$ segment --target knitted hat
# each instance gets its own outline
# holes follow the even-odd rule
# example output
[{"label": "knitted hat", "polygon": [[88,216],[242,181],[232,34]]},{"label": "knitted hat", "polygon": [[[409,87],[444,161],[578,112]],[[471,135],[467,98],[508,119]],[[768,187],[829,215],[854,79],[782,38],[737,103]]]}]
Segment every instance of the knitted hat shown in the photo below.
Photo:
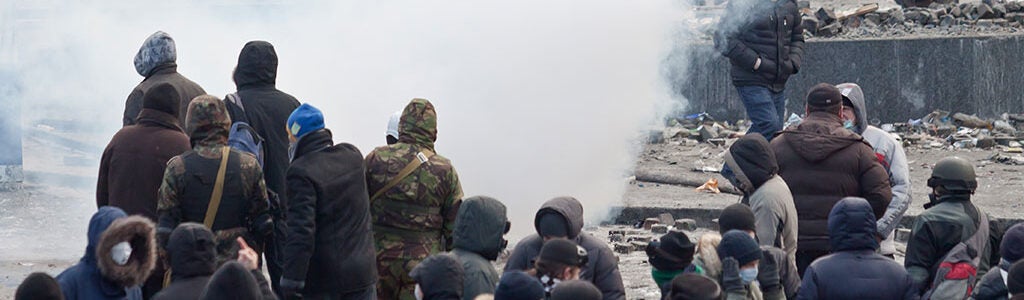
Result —
[{"label": "knitted hat", "polygon": [[718,219],[719,227],[719,233],[724,233],[731,230],[750,231],[756,231],[755,217],[750,207],[741,203],[737,203],[726,207],[722,212]]},{"label": "knitted hat", "polygon": [[1007,279],[1007,285],[1009,293],[1014,296],[1024,294],[1024,261],[1019,261],[1012,266],[1008,272]]},{"label": "knitted hat", "polygon": [[590,282],[579,280],[572,280],[569,281],[558,283],[551,292],[550,300],[598,300],[602,299],[602,292]]},{"label": "knitted hat", "polygon": [[1024,223],[1019,223],[1009,228],[1004,235],[1000,247],[1000,256],[1011,263],[1016,262],[1024,258]]},{"label": "knitted hat", "polygon": [[732,230],[727,232],[722,236],[722,240],[717,249],[718,254],[721,259],[732,257],[737,260],[741,267],[753,261],[761,259],[762,253],[760,248],[756,241],[747,233],[739,230]]},{"label": "knitted hat", "polygon": [[501,278],[494,293],[494,300],[538,300],[545,298],[545,291],[541,283],[535,278],[521,271],[512,271],[504,274]]},{"label": "knitted hat", "polygon": [[15,300],[63,300],[64,298],[58,283],[54,278],[43,272],[37,272],[29,275],[18,287],[15,293]]},{"label": "knitted hat", "polygon": [[655,268],[662,271],[681,270],[685,269],[691,264],[695,250],[696,245],[692,243],[685,233],[673,230],[664,235],[657,241],[653,241],[647,245],[646,251],[650,264]]},{"label": "knitted hat", "polygon": [[288,130],[290,134],[297,138],[300,138],[306,134],[324,128],[324,119],[321,111],[309,104],[303,104],[292,112],[287,121]]},{"label": "knitted hat", "polygon": [[162,83],[148,90],[143,96],[143,100],[142,107],[145,109],[152,109],[167,113],[177,117],[180,113],[180,96],[176,89],[170,83]]},{"label": "knitted hat", "polygon": [[554,262],[564,264],[570,266],[577,266],[581,267],[586,264],[588,255],[586,250],[570,240],[562,239],[553,239],[544,243],[539,254],[539,260]]},{"label": "knitted hat", "polygon": [[676,277],[671,281],[669,292],[666,299],[671,300],[716,300],[721,298],[721,289],[715,281],[705,276],[691,273],[686,273]]}]

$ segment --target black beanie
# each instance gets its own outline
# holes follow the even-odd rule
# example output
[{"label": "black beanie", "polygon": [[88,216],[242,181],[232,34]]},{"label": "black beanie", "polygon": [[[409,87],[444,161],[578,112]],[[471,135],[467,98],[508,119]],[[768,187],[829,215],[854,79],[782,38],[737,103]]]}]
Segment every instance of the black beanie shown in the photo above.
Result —
[{"label": "black beanie", "polygon": [[1024,258],[1024,223],[1020,223],[1009,228],[1003,236],[1000,247],[1000,254],[1001,258],[1013,263],[1018,261]]},{"label": "black beanie", "polygon": [[806,100],[807,106],[809,111],[821,111],[838,112],[842,104],[843,98],[842,93],[833,85],[826,83],[820,83],[811,88],[807,95]]},{"label": "black beanie", "polygon": [[705,276],[692,273],[686,273],[678,276],[673,279],[670,284],[670,289],[666,299],[671,300],[717,300],[721,298],[721,289],[715,281]]},{"label": "black beanie", "polygon": [[29,275],[18,287],[15,294],[15,300],[63,300],[64,298],[58,283],[54,278],[45,273],[37,272]]},{"label": "black beanie", "polygon": [[538,216],[537,221],[537,226],[538,234],[542,237],[568,237],[568,223],[564,216],[558,213],[552,211]]},{"label": "black beanie", "polygon": [[1019,261],[1013,265],[1008,272],[1007,279],[1007,287],[1010,294],[1015,296],[1017,295],[1024,294],[1024,261]]},{"label": "black beanie", "polygon": [[152,109],[167,113],[177,117],[180,112],[180,97],[175,87],[168,83],[162,83],[146,91],[143,97],[143,108],[148,109]]},{"label": "black beanie", "polygon": [[587,251],[573,242],[565,239],[553,239],[544,243],[540,251],[539,260],[554,262],[564,264],[570,266],[576,266],[581,267],[587,262]]},{"label": "black beanie", "polygon": [[737,260],[740,267],[756,260],[761,259],[762,253],[760,248],[756,241],[746,232],[736,230],[732,230],[725,233],[717,249],[717,253],[720,259],[724,259],[728,257],[732,257]]},{"label": "black beanie", "polygon": [[755,217],[750,207],[741,203],[737,203],[726,207],[722,212],[718,219],[719,227],[719,233],[722,234],[731,230],[750,231],[756,231]]},{"label": "black beanie", "polygon": [[650,264],[658,270],[665,271],[683,270],[691,264],[695,250],[695,246],[686,235],[686,234],[680,231],[673,230],[664,235],[657,241],[653,241],[647,245],[646,251]]},{"label": "black beanie", "polygon": [[494,300],[539,300],[545,298],[545,291],[543,286],[537,278],[533,277],[522,271],[514,271],[503,274],[494,292]]},{"label": "black beanie", "polygon": [[600,290],[591,283],[586,281],[578,280],[569,281],[558,283],[551,292],[550,300],[601,300],[603,296]]}]

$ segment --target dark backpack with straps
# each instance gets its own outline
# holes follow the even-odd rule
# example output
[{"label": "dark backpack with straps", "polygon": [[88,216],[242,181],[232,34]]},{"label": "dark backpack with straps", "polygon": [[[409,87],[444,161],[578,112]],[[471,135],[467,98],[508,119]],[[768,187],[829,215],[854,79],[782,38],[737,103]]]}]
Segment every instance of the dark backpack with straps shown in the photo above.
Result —
[{"label": "dark backpack with straps", "polygon": [[988,241],[989,231],[989,224],[987,216],[979,210],[978,212],[979,218],[978,230],[966,241],[957,244],[944,256],[935,275],[930,288],[921,299],[940,299],[944,300],[955,299],[967,299],[972,293],[978,279],[978,268]]}]

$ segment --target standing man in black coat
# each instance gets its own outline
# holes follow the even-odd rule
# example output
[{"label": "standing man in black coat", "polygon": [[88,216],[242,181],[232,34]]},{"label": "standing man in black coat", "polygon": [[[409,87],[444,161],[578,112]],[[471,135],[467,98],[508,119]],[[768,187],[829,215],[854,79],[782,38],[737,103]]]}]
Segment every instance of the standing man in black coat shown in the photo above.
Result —
[{"label": "standing man in black coat", "polygon": [[731,63],[731,76],[734,84],[746,109],[747,114],[753,123],[748,132],[758,132],[770,140],[784,125],[786,99],[784,93],[788,78],[799,71],[803,54],[804,40],[800,14],[795,0],[734,0],[728,2],[727,11],[720,21],[715,41],[716,47]]},{"label": "standing man in black coat", "polygon": [[135,87],[127,98],[123,118],[123,127],[139,123],[137,119],[144,107],[143,98],[153,89],[159,85],[166,83],[174,87],[177,96],[175,105],[179,107],[178,124],[184,126],[187,107],[192,99],[206,93],[199,85],[177,72],[176,55],[176,46],[173,38],[163,31],[157,31],[146,39],[134,59],[134,65],[138,74],[145,78]]},{"label": "standing man in black coat", "polygon": [[274,46],[267,41],[250,41],[244,45],[239,55],[233,78],[237,88],[237,92],[226,97],[224,101],[234,103],[228,106],[231,117],[235,122],[243,121],[249,124],[263,138],[263,171],[267,188],[278,195],[280,204],[275,214],[278,219],[275,223],[275,237],[267,241],[266,250],[267,266],[274,291],[280,291],[278,283],[282,273],[283,257],[279,256],[283,246],[286,221],[281,219],[281,212],[287,211],[288,199],[285,194],[285,173],[289,166],[289,137],[283,129],[289,116],[300,104],[295,97],[279,90],[275,87],[278,59]]},{"label": "standing man in black coat", "polygon": [[290,200],[288,215],[288,234],[283,253],[284,261],[284,272],[279,285],[284,299],[299,299],[300,294],[307,299],[376,299],[376,284],[377,280],[376,253],[370,219],[369,202],[362,154],[355,146],[345,143],[334,145],[330,131],[324,128],[323,116],[319,110],[308,104],[303,104],[291,114],[287,122],[289,135],[294,141],[292,163],[287,172],[287,195]]}]

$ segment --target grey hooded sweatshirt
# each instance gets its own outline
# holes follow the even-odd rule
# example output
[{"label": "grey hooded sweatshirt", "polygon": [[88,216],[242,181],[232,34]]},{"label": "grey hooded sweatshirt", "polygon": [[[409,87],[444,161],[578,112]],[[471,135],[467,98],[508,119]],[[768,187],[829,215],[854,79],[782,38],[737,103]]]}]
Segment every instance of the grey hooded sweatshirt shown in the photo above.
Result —
[{"label": "grey hooded sweatshirt", "polygon": [[856,117],[855,132],[859,134],[870,144],[877,155],[884,159],[883,167],[888,171],[892,194],[892,199],[883,215],[877,222],[877,229],[879,234],[886,237],[880,245],[879,252],[884,255],[894,254],[896,250],[894,240],[894,232],[912,201],[911,194],[911,183],[906,155],[901,144],[895,137],[881,129],[868,124],[868,117],[866,111],[866,103],[862,89],[855,83],[844,83],[837,86],[841,93],[853,103]]},{"label": "grey hooded sweatshirt", "polygon": [[[546,202],[538,212],[537,216],[551,212],[557,213],[565,217],[569,225],[569,239],[575,242],[588,252],[588,262],[581,272],[580,279],[592,282],[603,293],[603,300],[625,300],[625,294],[624,287],[618,267],[618,259],[606,243],[582,231],[583,225],[583,207],[579,201],[570,197],[559,197]],[[544,241],[538,234],[532,234],[519,242],[512,252],[506,265],[504,272],[515,271],[524,271],[533,268],[534,261],[538,256]]]},{"label": "grey hooded sweatshirt", "polygon": [[464,270],[464,277],[462,299],[471,300],[482,294],[493,294],[500,278],[499,274],[491,262],[495,260],[508,243],[503,238],[507,228],[506,207],[498,200],[484,196],[476,196],[464,200],[460,206],[453,235],[453,245],[454,249],[451,253],[461,264]]}]

